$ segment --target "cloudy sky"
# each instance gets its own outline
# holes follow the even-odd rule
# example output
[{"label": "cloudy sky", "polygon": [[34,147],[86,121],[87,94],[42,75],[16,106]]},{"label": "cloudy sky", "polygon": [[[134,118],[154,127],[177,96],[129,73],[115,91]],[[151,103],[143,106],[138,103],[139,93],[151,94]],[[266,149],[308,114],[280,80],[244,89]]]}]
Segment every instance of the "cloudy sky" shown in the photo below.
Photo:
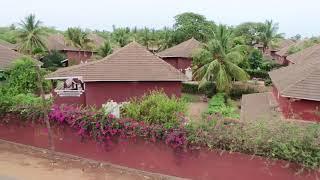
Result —
[{"label": "cloudy sky", "polygon": [[237,0],[7,0],[1,3],[0,12],[0,26],[9,25],[14,22],[19,22],[20,19],[31,13],[35,13],[46,25],[55,27],[63,30],[71,26],[79,26],[83,28],[100,29],[110,30],[113,25],[119,26],[142,27],[146,26],[149,27],[160,28],[164,26],[171,26],[174,21],[173,17],[180,13],[190,11],[204,15],[210,20],[220,23],[232,25],[236,25],[242,22],[251,21],[263,21],[267,19],[272,19],[280,24],[280,31],[285,33],[289,37],[299,33],[304,36],[316,36],[320,35],[320,0]]}]

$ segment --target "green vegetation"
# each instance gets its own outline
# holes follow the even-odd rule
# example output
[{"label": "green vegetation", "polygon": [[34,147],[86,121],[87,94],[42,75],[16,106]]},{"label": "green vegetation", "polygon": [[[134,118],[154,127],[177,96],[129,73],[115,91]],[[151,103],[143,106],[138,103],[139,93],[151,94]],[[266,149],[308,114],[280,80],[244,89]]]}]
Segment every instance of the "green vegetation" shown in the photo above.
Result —
[{"label": "green vegetation", "polygon": [[216,121],[209,119],[207,119],[201,122],[195,122],[191,123],[186,126],[187,132],[187,141],[194,146],[206,146],[215,149],[220,149],[233,152],[241,152],[274,159],[281,159],[300,164],[307,168],[318,169],[320,166],[320,146],[319,142],[320,134],[320,124],[302,124],[280,120],[276,120],[272,121],[268,120],[251,121],[243,123],[238,122]]},{"label": "green vegetation", "polygon": [[200,88],[199,88],[197,83],[189,83],[187,82],[182,84],[182,91],[183,93],[198,94],[203,94],[207,96],[208,97],[212,97],[216,92],[216,88],[214,83],[210,82],[207,83]]},{"label": "green vegetation", "polygon": [[239,99],[243,96],[241,95],[249,94],[258,93],[258,92],[255,88],[248,86],[241,86],[243,87],[234,84],[233,85],[232,89],[231,89],[229,94],[230,98],[235,99]]},{"label": "green vegetation", "polygon": [[213,35],[212,34],[215,29],[215,23],[211,21],[209,21],[202,15],[197,14],[190,12],[186,12],[175,16],[175,22],[174,26],[176,37],[179,43],[187,40],[193,37],[194,38],[200,41],[206,42],[207,41],[211,38],[210,35]]},{"label": "green vegetation", "polygon": [[80,28],[68,28],[65,34],[66,40],[67,38],[67,43],[72,46],[79,48],[88,50],[93,49],[93,45],[91,40],[89,37],[89,33],[85,31],[84,31]]},{"label": "green vegetation", "polygon": [[289,47],[288,52],[287,50],[288,55],[290,55],[296,53],[305,49],[313,46],[317,44],[320,44],[320,39],[315,37],[312,37],[314,38],[310,38],[309,40],[304,40],[304,42],[300,44],[294,45]]},{"label": "green vegetation", "polygon": [[242,51],[240,51],[242,45],[234,45],[232,37],[233,37],[232,31],[225,26],[220,24],[213,35],[214,39],[210,40],[207,45],[206,45],[195,54],[194,57],[195,61],[199,68],[195,72],[195,78],[200,81],[199,87],[201,88],[206,82],[215,82],[218,92],[228,92],[231,87],[231,80],[247,80],[248,77],[245,71],[237,65],[243,62],[244,58]]},{"label": "green vegetation", "polygon": [[236,112],[236,108],[232,101],[226,95],[222,93],[218,93],[210,99],[209,103],[208,110],[207,114],[211,115],[215,115],[219,114],[222,115],[223,118],[232,118],[237,119],[241,116],[238,115],[240,114]]},{"label": "green vegetation", "polygon": [[135,98],[131,100],[129,104],[126,104],[123,108],[123,116],[146,122],[150,124],[159,124],[163,125],[168,128],[173,127],[177,127],[180,123],[181,119],[184,119],[184,114],[186,111],[186,102],[174,97],[170,98],[165,94],[158,91],[154,91],[147,95],[147,94],[140,98]]},{"label": "green vegetation", "polygon": [[264,25],[262,29],[262,31],[260,35],[259,36],[259,40],[262,44],[263,45],[263,49],[264,51],[268,48],[270,48],[276,46],[277,46],[278,41],[283,38],[283,34],[279,34],[278,32],[279,28],[279,24],[278,23],[274,23],[271,19],[270,21],[267,20]]},{"label": "green vegetation", "polygon": [[14,26],[13,28],[9,27],[0,27],[0,40],[3,41],[8,42],[13,44],[17,43],[17,37],[18,37],[16,28]]},{"label": "green vegetation", "polygon": [[[24,58],[17,59],[14,63],[11,69],[6,72],[7,76],[6,79],[5,87],[10,93],[15,95],[20,94],[37,93],[38,91],[38,77],[36,69],[36,65],[33,61],[26,57],[22,57]],[[45,90],[45,91],[49,91],[51,89],[51,85],[49,81],[43,81],[43,86]],[[44,78],[44,76],[47,72],[45,70],[41,70],[40,73],[41,78]]]},{"label": "green vegetation", "polygon": [[98,55],[102,57],[105,57],[109,55],[110,54],[112,54],[113,50],[109,41],[106,41],[103,45],[103,46],[98,49]]},{"label": "green vegetation", "polygon": [[[4,117],[7,115],[16,115],[23,120],[37,120],[41,117],[43,117],[42,98],[38,97],[33,94],[15,94],[5,89],[0,87],[0,94],[1,92],[0,101],[0,117],[5,119]],[[46,103],[50,104],[50,100]]]},{"label": "green vegetation", "polygon": [[49,53],[45,55],[42,59],[43,65],[43,67],[51,71],[55,71],[56,70],[60,67],[62,67],[62,65],[61,61],[65,60],[66,58],[67,57],[63,54],[57,51],[50,51]]},{"label": "green vegetation", "polygon": [[29,54],[34,54],[34,50],[39,48],[40,49],[46,49],[46,46],[43,38],[46,35],[44,30],[42,26],[42,22],[36,19],[36,15],[32,14],[28,16],[20,23],[20,29],[18,29],[19,47],[19,51]]}]

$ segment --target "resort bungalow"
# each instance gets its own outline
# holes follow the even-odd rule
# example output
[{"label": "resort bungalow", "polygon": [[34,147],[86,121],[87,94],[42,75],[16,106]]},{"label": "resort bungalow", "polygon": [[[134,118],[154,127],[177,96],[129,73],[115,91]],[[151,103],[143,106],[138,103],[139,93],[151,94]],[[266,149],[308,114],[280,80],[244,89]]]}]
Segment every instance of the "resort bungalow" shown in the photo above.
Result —
[{"label": "resort bungalow", "polygon": [[303,41],[299,41],[289,46],[287,46],[281,49],[275,53],[275,59],[278,64],[287,65],[289,65],[289,61],[287,59],[288,55],[289,56],[288,52],[291,47],[296,46],[300,46],[305,42]]},{"label": "resort bungalow", "polygon": [[259,118],[269,118],[273,114],[275,118],[277,114],[285,119],[293,119],[320,122],[320,113],[319,109],[320,105],[320,56],[313,56],[312,58],[304,59],[304,63],[295,64],[269,72],[269,74],[273,84],[273,88],[272,92],[265,93],[244,95],[242,99],[241,112],[241,119],[246,120],[259,120]]},{"label": "resort bungalow", "polygon": [[288,47],[296,43],[292,40],[288,39],[284,39],[280,41],[277,45],[278,46],[269,49],[268,52],[271,56],[273,60],[277,60],[277,52],[284,48]]},{"label": "resort bungalow", "polygon": [[[10,67],[15,60],[24,56],[24,55],[21,54],[4,46],[0,45],[0,71],[4,71],[10,68]],[[36,60],[32,59],[37,65],[41,66],[42,64],[41,62]]]},{"label": "resort bungalow", "polygon": [[295,42],[291,40],[287,39],[282,39],[277,45],[277,46],[267,49],[263,50],[263,45],[261,43],[259,44],[254,45],[255,48],[260,50],[264,53],[264,57],[271,60],[275,60],[277,63],[282,64],[282,62],[280,61],[278,61],[279,55],[277,53],[283,49],[288,47],[294,44],[295,44]]},{"label": "resort bungalow", "polygon": [[170,64],[187,75],[188,79],[188,80],[192,80],[192,74],[191,70],[192,64],[192,55],[195,50],[201,47],[201,43],[195,39],[193,38],[192,38],[188,40],[177,45],[167,49],[159,53],[158,52],[158,56],[162,58],[162,59]]},{"label": "resort bungalow", "polygon": [[82,50],[78,48],[68,45],[67,44],[65,39],[63,35],[61,34],[55,34],[48,36],[46,40],[45,40],[48,51],[52,51],[55,50],[60,52],[66,55],[67,59],[64,61],[67,65],[74,65],[84,63],[93,56],[96,52],[91,50]]},{"label": "resort bungalow", "polygon": [[134,97],[139,97],[152,90],[161,90],[170,96],[175,96],[179,97],[181,94],[181,82],[186,80],[186,76],[166,62],[156,56],[147,50],[146,48],[135,42],[133,42],[111,54],[103,59],[60,69],[48,75],[46,79],[53,80],[59,80],[64,82],[60,84],[57,82],[57,88],[53,91],[55,104],[73,104],[95,106],[100,107],[108,101],[112,100],[116,102],[125,102]]}]

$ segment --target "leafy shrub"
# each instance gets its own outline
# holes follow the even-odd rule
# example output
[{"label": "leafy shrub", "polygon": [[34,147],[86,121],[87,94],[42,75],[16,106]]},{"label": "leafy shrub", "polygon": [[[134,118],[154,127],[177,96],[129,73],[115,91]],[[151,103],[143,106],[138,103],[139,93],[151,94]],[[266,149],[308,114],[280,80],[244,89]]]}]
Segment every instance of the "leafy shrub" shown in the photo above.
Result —
[{"label": "leafy shrub", "polygon": [[210,99],[207,113],[210,114],[221,114],[223,117],[228,118],[239,118],[239,114],[238,114],[235,112],[236,110],[230,102],[228,98],[222,93],[218,93]]},{"label": "leafy shrub", "polygon": [[221,122],[212,123],[212,121],[204,121],[199,124],[191,124],[187,125],[187,136],[189,143],[193,143],[198,146],[206,146],[211,148],[227,150],[234,152],[239,152],[272,158],[281,159],[301,164],[305,167],[316,169],[320,167],[320,124],[299,124],[295,122],[291,122],[280,120],[274,120],[262,119],[257,121],[240,122],[236,123],[228,124]]},{"label": "leafy shrub", "polygon": [[252,78],[259,78],[266,79],[270,78],[268,73],[269,72],[265,70],[253,69],[247,69],[246,71],[250,76]]},{"label": "leafy shrub", "polygon": [[[14,63],[14,64],[8,72],[8,77],[6,78],[7,84],[7,88],[11,90],[13,94],[14,93],[16,94],[27,93],[37,93],[38,91],[38,83],[39,81],[36,68],[35,67],[35,63],[28,58],[22,57],[24,58],[17,59]],[[47,72],[44,70],[40,70],[40,75],[43,80],[43,85],[44,89],[46,92],[50,91],[51,87],[50,81],[46,81],[45,82],[44,77]]]},{"label": "leafy shrub", "polygon": [[47,54],[47,55],[43,57],[42,62],[44,63],[43,66],[45,68],[46,68],[51,71],[55,71],[56,70],[60,67],[62,67],[62,65],[61,61],[65,60],[66,58],[67,57],[63,54],[57,51],[52,51]]},{"label": "leafy shrub", "polygon": [[[14,95],[16,94],[11,94],[10,91],[6,91],[5,89],[1,88],[0,90],[1,94],[0,99],[0,117],[9,114],[14,114],[19,116],[20,118],[25,119],[39,119],[43,114],[43,110],[44,112],[43,106],[42,99],[32,94],[22,94]],[[48,103],[46,107],[50,107],[51,101],[49,100],[45,103]]]},{"label": "leafy shrub", "polygon": [[190,83],[182,83],[182,91],[183,93],[194,94],[201,94],[200,90],[199,92],[198,84]]},{"label": "leafy shrub", "polygon": [[72,128],[77,130],[77,134],[82,137],[91,137],[103,145],[108,146],[112,145],[113,137],[128,138],[133,138],[138,136],[146,138],[153,142],[159,140],[163,140],[170,146],[174,148],[184,148],[187,144],[186,132],[182,127],[176,128],[172,128],[168,129],[162,125],[156,124],[149,124],[142,121],[138,121],[131,119],[126,118],[122,119],[116,119],[111,115],[107,115],[104,111],[100,109],[88,108],[69,106],[55,106],[49,115],[49,120],[54,123],[59,124],[66,124]]},{"label": "leafy shrub", "polygon": [[162,92],[157,91],[153,91],[138,99],[136,98],[132,99],[129,104],[125,105],[123,108],[123,113],[125,117],[127,117],[143,121],[150,124],[157,124],[164,125],[167,127],[174,127],[180,125],[179,120],[186,110],[186,102],[185,102],[174,97],[171,98]]},{"label": "leafy shrub", "polygon": [[241,95],[248,94],[257,93],[258,91],[252,87],[244,86],[246,87],[234,86],[233,86],[230,91],[229,94],[229,96],[233,99],[239,99],[243,96]]},{"label": "leafy shrub", "polygon": [[198,84],[190,83],[182,83],[182,91],[183,93],[194,94],[204,94],[208,97],[210,98],[211,97],[216,93],[216,88],[214,83],[207,82],[201,89],[199,89]]}]

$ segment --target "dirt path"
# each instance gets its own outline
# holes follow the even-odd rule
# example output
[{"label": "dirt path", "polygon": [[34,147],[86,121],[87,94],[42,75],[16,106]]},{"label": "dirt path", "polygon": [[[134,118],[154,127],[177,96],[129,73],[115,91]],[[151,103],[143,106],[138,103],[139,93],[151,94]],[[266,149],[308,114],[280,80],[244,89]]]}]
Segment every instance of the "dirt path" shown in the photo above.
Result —
[{"label": "dirt path", "polygon": [[10,144],[0,143],[0,180],[71,180],[127,180],[160,179],[170,179],[168,178],[163,178],[158,175],[152,175],[139,171],[126,170],[113,167],[109,165],[105,165],[84,160],[66,158],[64,157],[55,156],[55,164],[47,158],[48,154],[13,146]]},{"label": "dirt path", "polygon": [[188,109],[188,113],[190,120],[196,121],[201,119],[201,117],[202,113],[206,111],[208,107],[208,103],[206,102],[193,102],[189,104]]}]

